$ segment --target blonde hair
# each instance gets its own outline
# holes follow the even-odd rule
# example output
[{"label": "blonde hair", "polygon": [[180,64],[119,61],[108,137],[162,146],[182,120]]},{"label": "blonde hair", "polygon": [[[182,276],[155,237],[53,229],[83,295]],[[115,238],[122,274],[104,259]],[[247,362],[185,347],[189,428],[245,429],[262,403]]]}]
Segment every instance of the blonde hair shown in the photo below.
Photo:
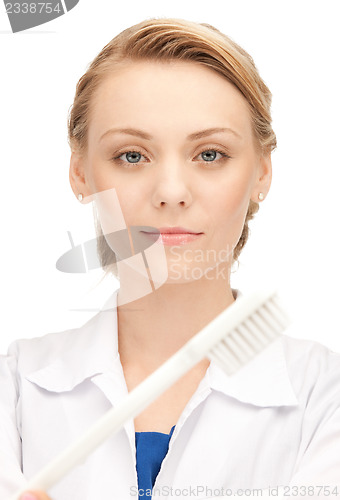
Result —
[{"label": "blonde hair", "polygon": [[[164,18],[146,20],[124,30],[110,41],[95,58],[77,84],[74,102],[69,114],[68,127],[69,142],[71,149],[81,153],[86,151],[88,126],[94,94],[105,77],[119,65],[142,60],[163,61],[180,60],[197,62],[206,66],[222,75],[238,89],[247,101],[251,115],[256,146],[262,154],[270,153],[276,146],[276,137],[271,125],[271,93],[259,74],[251,56],[231,39],[214,27],[205,23],[200,24],[180,19]],[[116,268],[114,254],[104,237],[97,219],[98,253],[102,267],[106,269],[106,273],[112,272],[116,275]],[[241,236],[233,252],[233,262],[236,262],[249,236],[249,222],[259,209],[259,204],[250,200]]]}]

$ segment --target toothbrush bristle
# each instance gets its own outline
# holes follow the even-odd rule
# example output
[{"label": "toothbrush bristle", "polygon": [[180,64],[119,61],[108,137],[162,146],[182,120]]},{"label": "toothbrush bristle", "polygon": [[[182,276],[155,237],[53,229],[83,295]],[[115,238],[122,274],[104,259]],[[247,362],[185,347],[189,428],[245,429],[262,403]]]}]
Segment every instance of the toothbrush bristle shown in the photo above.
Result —
[{"label": "toothbrush bristle", "polygon": [[290,320],[280,305],[277,297],[273,295],[258,307],[245,319],[239,324],[221,340],[214,347],[209,353],[208,357],[224,370],[229,376],[239,369],[258,353],[278,337],[289,324]]}]

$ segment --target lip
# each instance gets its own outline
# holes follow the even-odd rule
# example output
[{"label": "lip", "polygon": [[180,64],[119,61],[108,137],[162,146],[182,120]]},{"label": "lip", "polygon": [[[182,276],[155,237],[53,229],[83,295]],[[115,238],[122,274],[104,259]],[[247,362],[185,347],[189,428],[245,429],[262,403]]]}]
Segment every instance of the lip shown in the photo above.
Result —
[{"label": "lip", "polygon": [[149,231],[144,231],[142,232],[147,232],[153,234],[158,234],[158,232],[162,234],[201,234],[203,233],[199,232],[189,229],[182,227],[159,227],[157,232]]},{"label": "lip", "polygon": [[[158,228],[161,237],[157,241],[164,245],[177,246],[186,244],[195,240],[199,238],[203,233],[192,230],[187,228],[181,227],[162,227]],[[143,231],[143,232],[154,235],[159,233],[157,232],[147,231]]]}]

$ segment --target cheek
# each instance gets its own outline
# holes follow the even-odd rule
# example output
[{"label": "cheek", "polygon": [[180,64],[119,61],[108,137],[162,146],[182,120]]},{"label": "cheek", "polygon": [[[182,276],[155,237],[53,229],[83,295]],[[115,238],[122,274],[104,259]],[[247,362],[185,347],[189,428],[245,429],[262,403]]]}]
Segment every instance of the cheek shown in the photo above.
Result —
[{"label": "cheek", "polygon": [[212,227],[215,227],[216,236],[223,246],[227,241],[230,245],[235,246],[241,236],[247,211],[249,204],[251,192],[249,178],[245,176],[244,178],[238,178],[237,182],[220,185],[218,191],[214,191],[211,197],[210,211]]},{"label": "cheek", "polygon": [[98,192],[103,191],[108,189],[117,188],[117,180],[113,174],[113,171],[110,167],[95,159],[89,164],[88,173],[88,180],[90,185],[93,192]]},{"label": "cheek", "polygon": [[133,182],[125,175],[119,175],[110,168],[102,164],[94,163],[88,172],[88,180],[92,193],[99,193],[111,190],[115,190],[115,196],[117,199],[124,217],[131,220],[132,215],[138,213],[138,206],[144,200],[145,204],[145,192],[140,183]]},{"label": "cheek", "polygon": [[148,198],[148,194],[141,184],[133,182],[127,182],[124,178],[123,182],[116,179],[115,186],[116,193],[120,204],[121,209],[125,219],[127,225],[136,225],[138,220],[143,216],[143,210],[145,209],[146,201]]},{"label": "cheek", "polygon": [[140,211],[140,204],[142,201],[143,190],[137,185],[128,181],[126,177],[118,175],[111,169],[102,164],[94,163],[88,171],[88,175],[87,179],[91,190],[93,194],[98,217],[104,234],[107,235],[113,232],[126,229],[126,226],[135,225],[136,216]]}]

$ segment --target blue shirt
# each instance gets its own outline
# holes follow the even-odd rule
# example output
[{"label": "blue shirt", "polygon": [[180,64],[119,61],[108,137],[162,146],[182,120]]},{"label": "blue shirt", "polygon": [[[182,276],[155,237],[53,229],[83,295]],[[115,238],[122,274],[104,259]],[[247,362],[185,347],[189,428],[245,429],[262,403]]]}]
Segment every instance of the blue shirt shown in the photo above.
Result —
[{"label": "blue shirt", "polygon": [[171,437],[176,426],[173,426],[169,434],[157,432],[135,432],[136,452],[136,466],[138,479],[139,499],[144,500],[147,496],[151,497],[151,493],[157,476],[161,467],[162,462],[167,453]]}]

